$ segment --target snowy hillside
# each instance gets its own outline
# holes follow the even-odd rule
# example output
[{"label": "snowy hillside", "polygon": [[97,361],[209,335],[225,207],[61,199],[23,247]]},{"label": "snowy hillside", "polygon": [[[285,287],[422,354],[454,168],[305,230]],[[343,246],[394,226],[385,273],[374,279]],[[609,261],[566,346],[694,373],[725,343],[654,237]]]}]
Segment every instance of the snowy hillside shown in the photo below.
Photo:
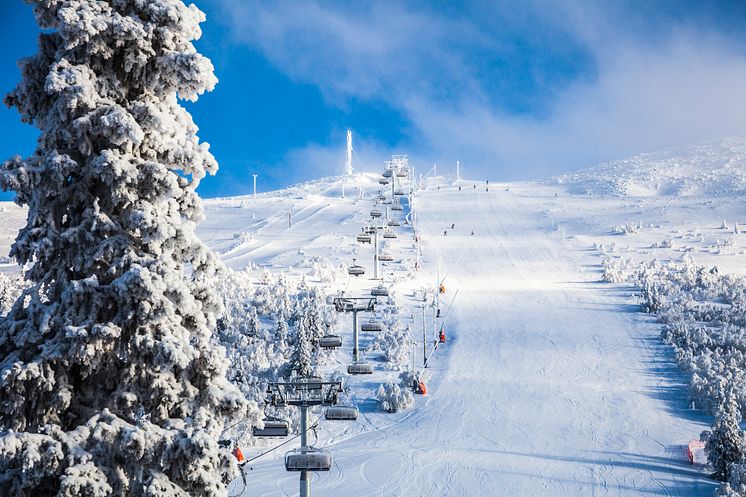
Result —
[{"label": "snowy hillside", "polygon": [[[383,244],[393,259],[382,264],[382,278],[392,294],[386,300],[386,318],[409,334],[407,357],[421,370],[424,340],[428,353],[442,324],[448,340],[431,354],[426,396],[416,396],[413,409],[387,414],[376,397],[379,384],[396,381],[405,364],[385,360],[371,334],[360,340],[374,371],[370,376],[347,376],[351,352],[351,316],[340,315],[333,331],[343,337],[343,347],[326,355],[320,367],[325,377],[341,377],[361,415],[357,422],[319,422],[316,445],[334,455],[331,470],[313,474],[313,492],[326,496],[415,495],[614,496],[651,495],[708,496],[717,488],[701,463],[690,465],[684,455],[686,445],[710,425],[713,417],[690,407],[685,375],[675,364],[673,350],[659,339],[661,327],[653,316],[642,314],[631,284],[604,282],[604,264],[679,260],[685,255],[702,264],[717,264],[725,271],[743,274],[746,237],[735,225],[746,223],[740,195],[746,192],[746,140],[734,139],[696,146],[674,153],[646,154],[540,183],[455,182],[447,178],[428,178],[403,211],[388,214],[402,223]],[[367,295],[378,282],[371,280],[373,247],[355,241],[376,205],[380,174],[359,174],[346,182],[342,198],[342,178],[328,178],[258,195],[205,201],[206,220],[197,231],[231,269],[247,269],[246,276],[254,287],[267,274],[317,286],[332,294]],[[243,448],[249,460],[245,489],[233,485],[240,495],[284,496],[297,494],[298,474],[286,471],[281,456],[299,442],[270,441]],[[0,251],[7,253],[10,234],[23,223],[23,211],[5,203],[0,228]],[[438,301],[443,314],[439,319],[430,303],[440,280],[445,288]],[[353,260],[367,269],[363,277],[350,277],[347,272]],[[421,268],[417,270],[416,235],[422,242]]]},{"label": "snowy hillside", "polygon": [[706,196],[743,195],[746,191],[746,138],[729,138],[692,145],[671,151],[641,154],[622,160],[609,162],[586,170],[560,175],[553,179],[554,183],[567,185],[570,192],[577,194],[629,196],[652,196],[656,195],[679,196]]}]

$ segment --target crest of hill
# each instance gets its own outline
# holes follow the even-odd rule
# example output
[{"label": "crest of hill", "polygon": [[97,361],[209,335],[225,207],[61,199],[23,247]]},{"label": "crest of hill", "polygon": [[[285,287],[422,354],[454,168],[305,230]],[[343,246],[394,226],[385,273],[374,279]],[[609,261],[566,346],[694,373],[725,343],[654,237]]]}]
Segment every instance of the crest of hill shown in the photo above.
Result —
[{"label": "crest of hill", "polygon": [[564,185],[572,194],[602,196],[630,196],[639,197],[652,196],[709,197],[746,195],[746,137],[735,137],[704,142],[668,151],[639,154],[626,159],[604,163],[591,168],[557,176],[551,179],[551,183]]},{"label": "crest of hill", "polygon": [[[342,184],[344,180],[346,198],[356,198],[359,187],[365,192],[382,188],[378,183],[379,174],[367,172],[355,172],[352,177],[334,176],[321,178],[299,183],[280,189],[257,193],[258,198],[306,198],[312,195],[327,197],[342,197]],[[215,197],[203,200],[206,205],[215,204],[222,204],[228,201],[246,201],[252,199],[252,194],[229,197]]]}]

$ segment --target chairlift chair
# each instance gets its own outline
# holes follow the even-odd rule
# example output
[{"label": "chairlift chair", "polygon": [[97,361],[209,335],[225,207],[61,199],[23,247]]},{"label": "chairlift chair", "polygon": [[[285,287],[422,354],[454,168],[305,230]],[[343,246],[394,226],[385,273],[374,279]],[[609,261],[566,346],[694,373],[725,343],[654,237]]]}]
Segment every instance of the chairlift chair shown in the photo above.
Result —
[{"label": "chairlift chair", "polygon": [[382,252],[378,257],[379,260],[385,262],[393,261],[393,257],[390,253],[386,252]]},{"label": "chairlift chair", "polygon": [[398,227],[400,226],[400,222],[397,220],[395,219],[391,219],[388,221],[388,225],[392,227]]},{"label": "chairlift chair", "polygon": [[332,465],[332,457],[330,453],[323,450],[309,446],[294,449],[286,453],[285,458],[285,466],[287,471],[329,471]]},{"label": "chairlift chair", "polygon": [[383,178],[379,179],[379,184],[384,185],[390,184],[389,183],[390,181],[386,178]]},{"label": "chairlift chair", "polygon": [[404,190],[398,189],[394,191],[394,195],[399,196],[404,196],[405,194]]},{"label": "chairlift chair", "polygon": [[341,347],[342,343],[342,338],[337,335],[330,335],[332,334],[323,336],[319,340],[319,346],[322,348],[331,349],[335,349]]},{"label": "chairlift chair", "polygon": [[366,269],[362,266],[355,264],[355,260],[353,258],[353,264],[348,267],[348,274],[352,276],[356,276],[356,277],[364,274]]},{"label": "chairlift chair", "polygon": [[392,177],[393,174],[392,170],[388,169],[382,173],[382,175],[384,178],[388,178]]},{"label": "chairlift chair", "polygon": [[406,170],[402,169],[397,171],[396,175],[401,178],[405,178],[408,176],[408,172]]},{"label": "chairlift chair", "polygon": [[382,212],[379,210],[374,208],[374,209],[370,211],[370,216],[373,218],[378,218],[382,216]]},{"label": "chairlift chair", "polygon": [[369,320],[361,324],[361,330],[365,332],[379,332],[383,331],[383,323],[373,319]]},{"label": "chairlift chair", "polygon": [[358,419],[359,411],[356,406],[348,405],[339,405],[335,406],[330,406],[325,412],[325,419],[335,421],[353,421]]},{"label": "chairlift chair", "polygon": [[392,231],[387,231],[383,233],[383,238],[388,239],[396,239],[397,237],[396,233],[395,233]]},{"label": "chairlift chair", "polygon": [[354,375],[371,374],[373,373],[373,365],[369,363],[359,362],[354,362],[349,364],[347,370],[348,374]]},{"label": "chairlift chair", "polygon": [[400,204],[397,203],[392,205],[391,209],[395,211],[403,211],[403,208],[401,204]]},{"label": "chairlift chair", "polygon": [[306,376],[302,378],[303,384],[303,388],[306,390],[322,390],[323,378],[319,376]]},{"label": "chairlift chair", "polygon": [[357,241],[361,243],[371,243],[371,236],[367,234],[363,233],[357,235]]},{"label": "chairlift chair", "polygon": [[258,437],[287,437],[289,433],[289,427],[287,421],[272,417],[264,418],[264,428],[260,428],[255,426],[252,429],[253,436]]},{"label": "chairlift chair", "polygon": [[389,292],[388,288],[382,285],[380,285],[373,288],[372,288],[370,292],[372,296],[388,296]]}]

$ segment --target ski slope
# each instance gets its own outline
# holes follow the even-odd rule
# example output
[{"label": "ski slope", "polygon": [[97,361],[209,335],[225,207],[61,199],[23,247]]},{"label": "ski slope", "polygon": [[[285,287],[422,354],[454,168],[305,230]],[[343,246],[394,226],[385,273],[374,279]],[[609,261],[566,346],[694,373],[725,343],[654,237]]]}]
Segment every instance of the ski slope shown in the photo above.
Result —
[{"label": "ski slope", "polygon": [[[430,362],[433,375],[428,394],[411,412],[392,415],[378,412],[365,401],[359,427],[321,434],[320,443],[332,452],[336,464],[330,472],[314,474],[313,492],[324,496],[461,495],[569,496],[706,495],[716,488],[701,467],[688,466],[683,456],[685,444],[709,425],[707,417],[688,409],[683,379],[658,339],[659,328],[629,300],[629,289],[599,282],[599,256],[588,244],[589,233],[602,237],[600,230],[569,236],[564,230],[592,226],[594,202],[579,197],[555,197],[556,189],[538,184],[491,185],[488,193],[483,183],[462,182],[462,191],[450,183],[416,193],[414,207],[423,237],[424,267],[412,285],[434,285],[438,264],[445,273],[456,260],[447,278],[445,302],[459,291],[447,328],[449,341]],[[280,458],[270,457],[252,464],[246,495],[280,496],[297,494],[298,475],[285,472]],[[547,212],[556,215],[548,229]],[[567,217],[567,228],[555,228]],[[577,220],[578,213],[588,216],[583,223]]]},{"label": "ski slope", "polygon": [[[372,395],[379,384],[398,375],[377,363],[373,377],[352,377],[347,384],[362,413],[357,423],[321,422],[317,446],[327,448],[335,458],[331,472],[313,474],[312,493],[327,496],[507,495],[524,496],[699,496],[713,493],[715,486],[701,466],[689,466],[684,457],[685,444],[709,426],[711,419],[687,406],[685,380],[659,339],[660,327],[652,317],[641,315],[629,287],[600,282],[602,258],[623,256],[633,260],[674,259],[690,253],[702,264],[718,264],[725,271],[741,271],[746,235],[732,230],[733,223],[746,224],[737,190],[741,174],[718,196],[708,191],[645,188],[644,195],[633,195],[635,188],[605,193],[603,183],[609,179],[603,168],[549,182],[501,184],[461,181],[461,190],[448,178],[433,178],[415,195],[413,206],[423,243],[422,269],[414,272],[414,231],[407,225],[397,229],[399,239],[386,243],[396,258],[383,266],[384,276],[394,287],[404,324],[409,324],[417,341],[422,323],[418,313],[420,289],[434,288],[438,277],[447,273],[442,308],[459,292],[446,324],[448,340],[431,358],[427,397],[417,397],[414,409],[394,414],[382,413]],[[264,270],[301,274],[315,258],[328,259],[342,276],[337,289],[363,293],[376,284],[367,277],[346,278],[345,267],[354,259],[371,269],[372,248],[354,242],[373,205],[379,175],[359,174],[343,199],[340,178],[329,178],[253,197],[215,199],[204,202],[207,219],[197,232],[231,268],[253,267],[256,276]],[[298,444],[296,440],[249,464],[245,497],[298,495],[298,474],[285,472],[281,455]],[[0,250],[6,254],[13,234],[24,223],[25,211],[5,202],[0,213]],[[629,173],[615,167],[614,181],[628,186],[640,177],[658,186],[668,180],[640,164]],[[349,360],[349,316],[343,316],[338,332],[345,336],[345,345],[324,367],[342,371]],[[696,173],[727,184],[731,176],[708,168]],[[249,459],[277,444],[245,450]],[[620,235],[615,226],[632,223],[634,231]],[[0,271],[18,270],[11,262],[0,262]],[[696,172],[695,160],[686,166]],[[421,365],[419,348],[414,360]]]}]

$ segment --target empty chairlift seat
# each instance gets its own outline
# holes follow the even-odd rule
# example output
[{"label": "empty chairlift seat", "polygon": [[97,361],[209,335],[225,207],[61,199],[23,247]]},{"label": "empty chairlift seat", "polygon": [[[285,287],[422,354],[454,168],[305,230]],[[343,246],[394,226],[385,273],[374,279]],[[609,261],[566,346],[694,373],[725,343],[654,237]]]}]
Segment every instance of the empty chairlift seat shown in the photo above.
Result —
[{"label": "empty chairlift seat", "polygon": [[357,241],[361,243],[371,243],[371,236],[365,233],[362,233],[357,235]]},{"label": "empty chairlift seat", "polygon": [[268,418],[264,420],[264,428],[253,427],[252,430],[253,436],[258,437],[284,437],[288,436],[289,430],[288,424],[286,421],[276,418]]},{"label": "empty chairlift seat", "polygon": [[397,189],[394,191],[394,195],[401,196],[405,195],[405,192],[401,189]]},{"label": "empty chairlift seat", "polygon": [[382,216],[382,212],[379,210],[374,208],[374,209],[370,211],[370,216],[373,218],[378,218]]},{"label": "empty chairlift seat", "polygon": [[401,178],[405,178],[408,176],[408,172],[405,170],[400,170],[398,171],[397,171],[396,175]]},{"label": "empty chairlift seat", "polygon": [[351,421],[357,420],[359,414],[359,410],[356,406],[346,405],[340,405],[336,406],[332,406],[327,409],[325,413],[325,419],[328,420]]},{"label": "empty chairlift seat", "polygon": [[388,239],[396,239],[397,237],[396,233],[395,233],[392,231],[387,231],[383,233],[383,238]]},{"label": "empty chairlift seat", "polygon": [[332,457],[329,452],[311,447],[302,447],[288,452],[285,456],[285,465],[287,471],[329,471],[332,464]]},{"label": "empty chairlift seat", "polygon": [[386,252],[382,252],[378,257],[379,260],[384,262],[393,261],[393,257],[390,253]]},{"label": "empty chairlift seat", "polygon": [[378,332],[383,331],[383,322],[372,319],[361,324],[361,330],[365,332]]},{"label": "empty chairlift seat", "polygon": [[386,178],[383,178],[379,179],[379,184],[384,185],[390,184],[389,183],[390,181]]},{"label": "empty chairlift seat", "polygon": [[392,227],[396,227],[400,226],[400,222],[398,220],[394,219],[390,219],[388,222],[388,225]]},{"label": "empty chairlift seat", "polygon": [[382,175],[384,178],[388,178],[392,177],[393,173],[389,168],[382,173]]},{"label": "empty chairlift seat", "polygon": [[335,335],[326,335],[321,337],[319,341],[319,346],[322,348],[333,349],[341,347],[342,343],[342,337]]},{"label": "empty chairlift seat", "polygon": [[379,285],[373,288],[372,287],[371,292],[370,292],[372,296],[388,296],[389,294],[388,288],[382,285]]},{"label": "empty chairlift seat", "polygon": [[347,372],[348,370],[348,374],[354,375],[371,374],[373,373],[373,365],[368,363],[360,362],[356,362],[348,365]]},{"label": "empty chairlift seat", "polygon": [[352,276],[357,276],[362,275],[366,272],[365,271],[364,267],[356,264],[355,264],[353,260],[353,264],[348,267],[348,274]]},{"label": "empty chairlift seat", "polygon": [[402,211],[403,209],[403,208],[401,204],[393,204],[391,208],[392,210],[397,211]]}]

